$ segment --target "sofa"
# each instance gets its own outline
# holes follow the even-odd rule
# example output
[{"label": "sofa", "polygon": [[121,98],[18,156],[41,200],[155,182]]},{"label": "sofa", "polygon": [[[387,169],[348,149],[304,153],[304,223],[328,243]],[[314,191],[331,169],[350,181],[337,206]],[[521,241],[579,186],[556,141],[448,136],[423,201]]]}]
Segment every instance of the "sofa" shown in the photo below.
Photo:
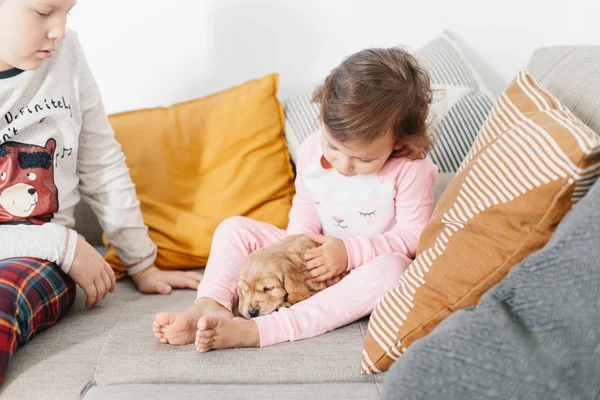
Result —
[{"label": "sofa", "polygon": [[[262,348],[221,350],[199,355],[192,345],[176,347],[162,345],[154,338],[151,328],[154,314],[158,311],[181,311],[194,299],[194,291],[178,290],[168,296],[139,294],[131,280],[123,279],[117,283],[116,291],[91,310],[85,309],[83,292],[79,291],[75,304],[69,314],[54,327],[37,335],[14,355],[0,393],[0,399],[176,399],[239,399],[269,398],[286,399],[380,399],[388,373],[360,375],[360,361],[368,323],[366,318],[316,338]],[[600,47],[569,46],[538,49],[533,55],[527,67],[536,78],[596,132],[600,132],[600,76]],[[77,210],[77,230],[103,253],[100,228],[83,202]],[[434,191],[437,199],[452,178],[452,174],[440,174]]]}]

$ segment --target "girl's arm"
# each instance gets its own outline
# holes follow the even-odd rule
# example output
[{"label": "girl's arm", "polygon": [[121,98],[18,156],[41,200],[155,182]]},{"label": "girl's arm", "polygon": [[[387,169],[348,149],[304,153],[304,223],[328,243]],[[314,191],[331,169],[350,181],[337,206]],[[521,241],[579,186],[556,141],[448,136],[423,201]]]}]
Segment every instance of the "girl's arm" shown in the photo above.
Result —
[{"label": "girl's arm", "polygon": [[391,253],[401,253],[410,258],[414,258],[418,245],[419,238],[423,229],[430,219],[433,211],[433,186],[437,173],[437,167],[426,159],[402,163],[401,171],[394,171],[394,175],[396,192],[395,203],[396,223],[392,229],[382,234],[370,237],[355,237],[342,239],[347,249],[348,261],[348,270],[358,267],[382,254]]}]

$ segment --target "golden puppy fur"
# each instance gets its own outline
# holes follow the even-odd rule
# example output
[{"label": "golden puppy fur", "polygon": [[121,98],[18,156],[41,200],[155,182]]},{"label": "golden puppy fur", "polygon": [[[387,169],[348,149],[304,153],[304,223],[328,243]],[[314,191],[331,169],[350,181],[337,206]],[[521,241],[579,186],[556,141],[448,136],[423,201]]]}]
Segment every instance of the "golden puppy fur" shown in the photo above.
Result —
[{"label": "golden puppy fur", "polygon": [[249,319],[256,316],[268,314],[282,307],[288,307],[307,298],[316,293],[340,281],[346,273],[323,282],[307,282],[299,271],[307,266],[301,255],[307,250],[317,246],[307,235],[291,235],[276,243],[258,250],[250,254],[244,262],[240,272],[237,287],[237,293],[239,298],[238,309],[239,315]]}]

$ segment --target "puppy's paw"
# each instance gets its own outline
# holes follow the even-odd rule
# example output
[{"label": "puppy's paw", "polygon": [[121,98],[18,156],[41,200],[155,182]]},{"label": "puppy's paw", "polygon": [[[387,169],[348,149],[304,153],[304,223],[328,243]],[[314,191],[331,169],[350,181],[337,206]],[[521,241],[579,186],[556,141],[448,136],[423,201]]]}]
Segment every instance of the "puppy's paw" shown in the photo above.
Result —
[{"label": "puppy's paw", "polygon": [[279,309],[284,307],[287,308],[292,306],[292,304],[288,302],[284,302],[282,303],[278,306],[276,310],[280,310]]}]

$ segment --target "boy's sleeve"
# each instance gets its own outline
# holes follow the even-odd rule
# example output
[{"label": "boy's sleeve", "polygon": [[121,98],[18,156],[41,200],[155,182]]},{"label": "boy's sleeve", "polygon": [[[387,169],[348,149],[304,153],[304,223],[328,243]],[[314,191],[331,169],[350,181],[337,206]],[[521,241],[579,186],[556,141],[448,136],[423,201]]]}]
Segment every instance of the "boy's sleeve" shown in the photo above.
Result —
[{"label": "boy's sleeve", "polygon": [[314,149],[315,134],[313,134],[306,139],[301,147],[297,165],[297,172],[295,182],[295,188],[296,192],[292,202],[292,206],[289,213],[289,220],[288,227],[286,231],[287,235],[298,234],[322,234],[322,225],[311,196],[304,182],[303,175],[307,168],[310,161],[310,157],[311,153]]},{"label": "boy's sleeve", "polygon": [[116,141],[113,130],[106,115],[99,91],[78,41],[77,50],[79,58],[80,99],[82,114],[82,129],[80,134],[77,164],[81,194],[94,211],[117,254],[125,265],[130,276],[152,265],[156,258],[157,247],[148,236],[148,228],[144,223],[134,185],[131,179],[120,144]]},{"label": "boy's sleeve", "polygon": [[348,270],[358,267],[382,254],[391,253],[400,253],[410,258],[414,258],[417,249],[420,236],[424,228],[430,219],[433,211],[433,186],[438,171],[436,166],[426,159],[413,161],[399,172],[396,178],[396,192],[395,203],[396,223],[392,229],[382,234],[370,237],[362,237],[342,238],[347,249],[348,261]]},{"label": "boy's sleeve", "polygon": [[75,253],[77,241],[77,233],[73,230],[54,223],[46,223],[42,225],[4,225],[0,227],[0,238],[1,242],[0,251],[0,260],[11,258],[24,257],[32,257],[50,261],[55,263],[66,273],[70,272]]}]

